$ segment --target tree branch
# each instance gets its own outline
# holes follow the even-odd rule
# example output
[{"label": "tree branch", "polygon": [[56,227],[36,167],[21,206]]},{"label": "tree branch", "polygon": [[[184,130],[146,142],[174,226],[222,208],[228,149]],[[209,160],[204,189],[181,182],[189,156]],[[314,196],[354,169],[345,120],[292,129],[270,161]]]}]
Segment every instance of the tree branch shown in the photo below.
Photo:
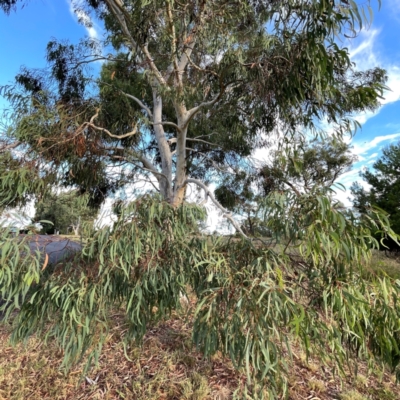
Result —
[{"label": "tree branch", "polygon": [[234,87],[238,85],[238,83],[234,84],[235,83],[231,83],[226,86],[221,85],[221,87],[220,91],[217,96],[215,96],[212,100],[203,102],[198,105],[198,106],[194,107],[187,112],[184,126],[186,127],[190,121],[199,110],[203,108],[209,107],[213,105],[221,98],[223,94],[228,92],[232,90]]},{"label": "tree branch", "polygon": [[178,84],[178,88],[182,88],[182,79],[181,74],[179,68],[177,57],[177,39],[176,34],[171,7],[170,0],[166,1],[167,16],[168,22],[170,26],[172,43],[171,47],[173,63],[173,67]]},{"label": "tree branch", "polygon": [[198,150],[187,147],[186,146],[186,150],[192,151],[202,155],[204,157],[203,159],[204,161],[204,158],[208,159],[212,164],[214,168],[223,173],[227,173],[234,174],[233,172],[227,171],[220,168],[213,159],[202,152],[198,151]]},{"label": "tree branch", "polygon": [[[153,114],[150,108],[147,106],[140,100],[136,97],[121,90],[108,83],[104,82],[101,82],[104,84],[113,88],[125,96],[133,100],[143,109],[147,112],[149,117],[153,119]],[[167,121],[163,121],[165,122],[160,122],[156,123],[150,122],[149,123],[154,126],[157,125],[172,126],[173,127],[179,131],[181,131],[181,129],[178,125],[173,122]]]},{"label": "tree branch", "polygon": [[144,55],[147,61],[159,84],[165,87],[166,82],[155,64],[153,59],[148,49],[148,45],[146,44],[140,46],[135,40],[131,34],[128,27],[126,20],[129,16],[124,8],[125,6],[121,0],[105,0],[111,11],[119,22],[122,30],[125,35],[134,48],[140,48]]},{"label": "tree branch", "polygon": [[193,183],[200,187],[204,190],[206,194],[219,209],[223,212],[223,216],[229,220],[237,231],[241,234],[244,238],[249,239],[248,236],[244,233],[239,225],[233,218],[231,212],[223,207],[215,198],[206,185],[202,182],[196,179],[192,178],[187,178],[184,183],[185,186],[188,183]]},{"label": "tree branch", "polygon": [[105,85],[110,87],[127,97],[133,100],[143,109],[147,112],[150,118],[154,117],[153,116],[151,109],[142,102],[141,100],[134,96],[125,92],[120,89],[115,87],[114,85],[110,84],[107,82],[101,81],[101,84]]},{"label": "tree branch", "polygon": [[135,48],[139,47],[137,43],[133,38],[129,31],[125,18],[127,17],[124,11],[124,5],[122,1],[120,0],[105,0],[106,3],[109,7],[111,11],[117,19],[119,22],[124,34],[125,34],[127,38],[131,43],[133,47],[134,48]]},{"label": "tree branch", "polygon": [[224,91],[225,90],[221,90],[218,95],[214,97],[215,98],[211,100],[206,102],[202,102],[202,103],[195,107],[194,107],[187,112],[186,122],[185,125],[187,125],[194,116],[200,109],[214,105],[221,97]]},{"label": "tree branch", "polygon": [[171,126],[173,127],[180,132],[181,132],[181,128],[176,124],[172,122],[166,121],[162,122],[156,122],[158,123],[149,122],[150,125],[155,126],[160,125],[167,126]]},{"label": "tree branch", "polygon": [[123,139],[127,137],[134,136],[137,132],[137,123],[134,127],[132,131],[122,135],[117,135],[113,134],[108,130],[105,128],[99,127],[95,125],[94,124],[94,120],[98,117],[99,111],[97,108],[96,113],[96,114],[91,117],[90,122],[84,122],[81,126],[81,130],[85,129],[84,128],[84,127],[89,126],[98,131],[106,133],[109,136],[113,138],[119,139]]},{"label": "tree branch", "polygon": [[22,144],[20,141],[15,142],[10,144],[7,144],[2,147],[0,147],[0,152],[3,152],[7,150],[16,148],[17,147]]},{"label": "tree branch", "polygon": [[212,146],[219,146],[218,144],[209,142],[201,139],[195,138],[186,138],[187,141],[191,141],[204,143]]},{"label": "tree branch", "polygon": [[[196,43],[197,39],[197,33],[203,28],[204,20],[205,22],[204,12],[206,5],[206,1],[201,3],[199,12],[194,24],[187,36],[186,35],[185,30],[189,26],[185,26],[183,29],[184,34],[183,36],[182,53],[179,60],[177,68],[179,75],[184,71],[188,63],[188,58],[192,53]],[[168,81],[172,72],[174,71],[174,65],[170,65],[167,70],[165,77],[165,80]]]},{"label": "tree branch", "polygon": [[148,49],[148,45],[147,43],[142,47],[142,51],[143,51],[150,66],[150,67],[154,74],[157,80],[162,86],[166,86],[166,82],[162,75],[155,64],[153,59]]},{"label": "tree branch", "polygon": [[211,74],[217,77],[219,77],[219,75],[217,72],[210,70],[209,70],[202,68],[196,64],[194,63],[189,54],[187,54],[186,50],[184,50],[184,54],[186,55],[188,63],[194,68],[199,71],[202,72]]},{"label": "tree branch", "polygon": [[[145,171],[152,173],[159,182],[160,180],[159,176],[160,177],[166,178],[165,179],[168,185],[169,184],[169,180],[167,179],[166,175],[156,170],[153,164],[145,157],[141,155],[133,154],[134,157],[138,159],[138,161],[142,162],[143,166],[138,165],[138,164],[128,158],[124,156],[114,155],[112,155],[108,156],[112,158],[124,160],[128,162]],[[159,191],[160,190],[156,188],[156,190],[158,190]],[[152,185],[155,187],[153,183]]]},{"label": "tree branch", "polygon": [[147,107],[144,103],[134,96],[130,94],[126,93],[121,90],[119,90],[122,94],[129,98],[133,100],[143,109],[147,112],[150,118],[152,117],[152,113],[149,107]]},{"label": "tree branch", "polygon": [[291,188],[295,193],[298,197],[301,197],[301,194],[294,185],[289,182],[285,180],[282,180],[282,182]]}]

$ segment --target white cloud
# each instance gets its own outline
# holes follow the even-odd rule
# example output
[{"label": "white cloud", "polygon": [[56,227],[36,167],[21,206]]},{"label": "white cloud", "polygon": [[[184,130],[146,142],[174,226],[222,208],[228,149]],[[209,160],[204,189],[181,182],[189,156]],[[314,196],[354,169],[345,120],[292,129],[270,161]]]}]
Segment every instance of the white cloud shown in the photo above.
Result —
[{"label": "white cloud", "polygon": [[83,4],[82,0],[78,0],[74,2],[69,1],[69,10],[71,14],[74,18],[77,18],[78,22],[84,26],[90,38],[95,39],[99,39],[99,34],[94,23],[88,14],[84,12],[81,7]]},{"label": "white cloud", "polygon": [[[357,40],[355,46],[349,45],[349,52],[351,60],[356,63],[357,69],[365,70],[377,67],[380,67],[386,70],[388,78],[387,85],[390,89],[384,93],[384,99],[381,100],[381,104],[383,105],[395,102],[400,100],[400,68],[389,61],[386,58],[378,48],[377,44],[377,40],[379,37],[380,31],[376,29],[372,29],[368,30],[363,30],[360,35],[359,40]],[[356,115],[353,117],[362,125],[369,119],[373,117],[379,113],[380,109],[377,110],[364,112]]]},{"label": "white cloud", "polygon": [[17,208],[9,209],[3,212],[0,216],[0,227],[14,227],[20,229],[25,228],[33,222],[31,220],[35,214],[34,201],[30,201],[25,207],[21,207]]},{"label": "white cloud", "polygon": [[[372,50],[374,46],[374,42],[376,38],[380,32],[376,29],[372,29],[370,30],[363,30],[360,35],[361,41],[354,49],[351,45],[349,48],[349,54],[351,59],[355,60],[359,59],[369,64],[374,64],[376,60],[375,55]],[[359,56],[356,58],[357,54]]]},{"label": "white cloud", "polygon": [[354,115],[353,118],[362,125],[363,125],[371,118],[378,114],[379,110],[371,111],[370,110],[357,114]]},{"label": "white cloud", "polygon": [[352,170],[345,173],[339,178],[338,182],[346,187],[349,185],[350,185],[355,181],[359,180],[359,174],[362,170],[362,167],[357,167],[359,168],[352,169]]},{"label": "white cloud", "polygon": [[350,190],[351,185],[355,182],[361,185],[365,189],[369,191],[370,187],[367,182],[363,181],[359,175],[361,171],[363,171],[365,167],[358,167],[344,174],[338,179],[338,183],[342,184],[346,189],[346,190],[335,189],[336,193],[335,198],[343,203],[345,207],[352,207],[352,200],[351,202],[352,196]]},{"label": "white cloud", "polygon": [[391,65],[393,66],[390,66],[386,67],[388,75],[388,80],[387,85],[390,89],[390,91],[386,92],[384,96],[386,97],[383,101],[382,99],[382,104],[386,104],[394,102],[400,100],[400,68],[397,66]]},{"label": "white cloud", "polygon": [[340,201],[346,208],[348,208],[352,207],[352,203],[349,199],[349,197],[352,195],[348,192],[350,191],[345,191],[338,189],[337,188],[336,192],[335,196],[334,196],[336,200]]},{"label": "white cloud", "polygon": [[[359,161],[365,160],[366,159],[361,156],[365,154],[372,149],[376,148],[379,144],[385,141],[392,141],[400,137],[400,133],[393,133],[395,134],[391,134],[382,136],[378,136],[373,139],[369,141],[361,142],[353,142],[353,150],[352,148],[353,153],[359,156]],[[368,157],[370,158],[373,156],[371,155]],[[373,153],[376,154],[377,156],[377,153]]]}]

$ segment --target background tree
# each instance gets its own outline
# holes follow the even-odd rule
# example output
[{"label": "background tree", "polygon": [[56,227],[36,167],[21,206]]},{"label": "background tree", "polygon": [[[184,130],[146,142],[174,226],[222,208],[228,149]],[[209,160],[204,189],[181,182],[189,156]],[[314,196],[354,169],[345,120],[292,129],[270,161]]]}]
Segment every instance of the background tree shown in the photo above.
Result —
[{"label": "background tree", "polygon": [[82,234],[83,225],[87,228],[94,225],[95,220],[98,213],[97,209],[90,208],[87,203],[88,201],[87,197],[80,197],[76,191],[71,191],[57,194],[49,194],[36,203],[34,221],[39,221],[43,220],[52,222],[52,224],[42,223],[43,228],[41,233],[52,234],[56,232],[63,234],[73,233],[75,235]]},{"label": "background tree", "polygon": [[[397,234],[400,234],[400,142],[389,146],[382,151],[382,155],[373,165],[373,170],[367,169],[359,174],[369,186],[368,190],[358,183],[354,183],[351,188],[353,199],[353,205],[361,214],[365,214],[366,210],[373,206],[377,206],[388,213],[390,222],[393,229]],[[400,247],[392,240],[388,237],[382,242],[391,249]]]},{"label": "background tree", "polygon": [[260,169],[260,176],[263,180],[262,183],[265,195],[274,190],[283,190],[286,188],[290,188],[298,193],[305,193],[310,192],[316,188],[324,189],[332,187],[340,176],[350,170],[356,158],[351,152],[349,144],[335,138],[331,138],[327,137],[322,139],[307,140],[301,136],[289,143],[282,149],[272,152],[271,161]]},{"label": "background tree", "polygon": [[270,151],[269,162],[263,162],[260,166],[252,168],[246,175],[243,167],[241,174],[233,175],[227,175],[216,190],[215,195],[219,202],[225,207],[243,216],[241,222],[243,231],[253,236],[257,234],[263,236],[269,236],[269,230],[262,226],[263,220],[259,218],[258,211],[260,201],[266,198],[271,192],[290,190],[299,196],[317,191],[331,195],[333,191],[333,186],[341,175],[350,170],[356,158],[351,152],[348,144],[335,138],[331,138],[308,140],[303,136],[299,135],[288,142],[280,144],[278,149]]}]

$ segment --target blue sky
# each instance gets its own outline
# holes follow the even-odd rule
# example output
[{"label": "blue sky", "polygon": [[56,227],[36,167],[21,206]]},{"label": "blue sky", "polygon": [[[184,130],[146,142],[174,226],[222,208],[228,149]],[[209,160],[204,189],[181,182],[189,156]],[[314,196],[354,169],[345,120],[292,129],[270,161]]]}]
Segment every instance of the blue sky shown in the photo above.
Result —
[{"label": "blue sky", "polygon": [[82,26],[77,23],[77,19],[72,12],[69,1],[63,0],[31,0],[24,8],[19,8],[16,13],[12,12],[8,16],[0,12],[0,52],[1,56],[0,67],[0,83],[3,84],[13,79],[22,64],[32,68],[39,68],[45,65],[44,55],[46,46],[51,38],[64,39],[69,39],[72,43],[76,43],[83,37],[89,33],[93,36],[97,35],[95,28],[89,32]]},{"label": "blue sky", "polygon": [[[386,69],[389,77],[388,84],[392,91],[385,93],[385,99],[381,108],[373,113],[366,113],[354,116],[362,125],[362,129],[358,131],[352,141],[354,153],[359,157],[359,161],[354,165],[353,170],[342,177],[340,181],[348,187],[355,181],[360,180],[358,174],[361,169],[372,165],[380,154],[382,148],[394,141],[400,140],[400,0],[382,0],[382,6],[378,12],[377,0],[373,0],[374,18],[372,25],[367,29],[363,30],[358,38],[352,41],[348,40],[343,44],[349,48],[353,60],[359,69],[365,69],[379,66]],[[21,65],[25,65],[30,68],[39,68],[45,65],[44,55],[46,45],[51,38],[67,39],[76,44],[83,36],[100,37],[101,30],[98,26],[88,29],[77,23],[77,17],[73,14],[69,0],[31,0],[27,6],[7,16],[0,12],[0,85],[10,83],[18,72]],[[348,205],[348,193],[338,193],[338,197]],[[0,108],[5,104],[0,101]]]}]

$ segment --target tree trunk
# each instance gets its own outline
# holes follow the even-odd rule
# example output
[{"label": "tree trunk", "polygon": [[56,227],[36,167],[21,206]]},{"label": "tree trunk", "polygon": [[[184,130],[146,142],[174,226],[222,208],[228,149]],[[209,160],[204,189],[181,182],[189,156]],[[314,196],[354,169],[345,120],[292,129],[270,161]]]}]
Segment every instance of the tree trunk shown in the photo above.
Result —
[{"label": "tree trunk", "polygon": [[153,88],[153,112],[154,130],[161,158],[161,165],[162,175],[157,177],[160,188],[160,192],[164,199],[171,202],[173,196],[172,189],[172,157],[169,145],[167,141],[162,123],[162,99],[158,92],[157,88]]},{"label": "tree trunk", "polygon": [[71,226],[74,232],[75,237],[76,236],[79,236],[79,232],[81,223],[81,219],[79,216],[78,221],[74,226],[74,224],[72,225]]},{"label": "tree trunk", "polygon": [[186,179],[186,144],[187,128],[183,128],[178,134],[176,152],[177,150],[176,158],[177,156],[176,167],[176,175],[174,189],[173,198],[171,204],[175,207],[180,206],[183,202],[185,198],[186,192],[186,187],[185,183]]}]

